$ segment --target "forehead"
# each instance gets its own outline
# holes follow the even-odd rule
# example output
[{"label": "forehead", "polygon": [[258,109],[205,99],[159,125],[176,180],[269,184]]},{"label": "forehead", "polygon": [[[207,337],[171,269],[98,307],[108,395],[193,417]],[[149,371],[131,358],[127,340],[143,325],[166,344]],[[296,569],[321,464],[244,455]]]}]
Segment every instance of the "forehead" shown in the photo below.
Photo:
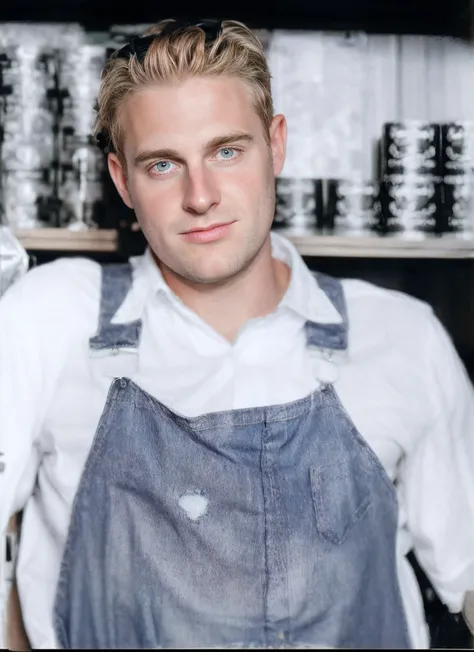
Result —
[{"label": "forehead", "polygon": [[205,142],[218,135],[239,131],[256,134],[262,126],[252,101],[252,91],[246,83],[238,78],[220,76],[192,78],[176,84],[167,84],[151,86],[130,95],[122,104],[119,117],[122,129],[123,144],[125,152],[135,153],[137,149],[147,147],[170,147],[177,148],[194,143]]}]

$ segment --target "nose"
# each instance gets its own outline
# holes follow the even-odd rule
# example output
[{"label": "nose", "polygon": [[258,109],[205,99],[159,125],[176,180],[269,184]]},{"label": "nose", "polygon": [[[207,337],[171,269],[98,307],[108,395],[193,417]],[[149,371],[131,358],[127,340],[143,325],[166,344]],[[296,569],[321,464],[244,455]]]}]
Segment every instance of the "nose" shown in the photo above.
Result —
[{"label": "nose", "polygon": [[211,171],[203,167],[199,167],[199,169],[188,169],[187,177],[185,183],[185,190],[183,200],[183,209],[189,212],[198,215],[204,214],[220,202],[220,193],[215,179]]}]

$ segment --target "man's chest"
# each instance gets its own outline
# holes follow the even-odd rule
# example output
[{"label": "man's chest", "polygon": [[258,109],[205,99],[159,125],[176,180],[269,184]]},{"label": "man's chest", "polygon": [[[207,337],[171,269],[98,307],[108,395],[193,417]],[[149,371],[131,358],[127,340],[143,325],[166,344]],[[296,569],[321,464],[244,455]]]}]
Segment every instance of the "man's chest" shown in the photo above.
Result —
[{"label": "man's chest", "polygon": [[[57,390],[46,424],[47,440],[45,444],[54,459],[54,474],[63,466],[57,462],[67,456],[69,469],[75,468],[78,481],[107,401],[109,389],[114,377],[129,376],[148,393],[179,414],[189,416],[249,407],[281,404],[302,398],[318,389],[321,360],[295,339],[295,345],[282,354],[260,358],[256,364],[250,357],[240,359],[232,354],[191,360],[188,365],[181,363],[174,364],[169,352],[148,344],[135,353],[124,353],[118,356],[102,356],[95,358],[80,356],[69,361]],[[408,363],[397,356],[371,348],[335,362],[335,386],[343,405],[356,428],[378,455],[391,478],[394,479],[400,457],[423,426],[425,417],[422,402],[413,400],[420,381],[410,370]]]}]

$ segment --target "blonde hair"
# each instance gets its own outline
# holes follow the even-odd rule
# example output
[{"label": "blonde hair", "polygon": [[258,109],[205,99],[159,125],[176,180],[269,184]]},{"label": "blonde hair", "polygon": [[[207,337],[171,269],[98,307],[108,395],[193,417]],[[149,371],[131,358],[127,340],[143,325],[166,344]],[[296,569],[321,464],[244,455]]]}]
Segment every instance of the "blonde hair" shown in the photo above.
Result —
[{"label": "blonde hair", "polygon": [[[103,134],[108,142],[110,150],[122,157],[122,136],[119,112],[124,99],[130,94],[152,84],[181,82],[188,77],[229,75],[239,78],[248,84],[252,91],[254,107],[262,122],[266,139],[269,139],[269,130],[273,115],[273,104],[271,94],[270,75],[262,45],[258,38],[247,26],[237,21],[222,21],[222,30],[215,41],[207,46],[205,31],[197,26],[191,26],[159,37],[152,41],[142,62],[134,55],[127,58],[117,58],[112,55],[106,63],[102,75],[97,104],[98,111],[94,131],[95,135]],[[150,27],[143,35],[159,34],[172,19],[166,19]]]}]

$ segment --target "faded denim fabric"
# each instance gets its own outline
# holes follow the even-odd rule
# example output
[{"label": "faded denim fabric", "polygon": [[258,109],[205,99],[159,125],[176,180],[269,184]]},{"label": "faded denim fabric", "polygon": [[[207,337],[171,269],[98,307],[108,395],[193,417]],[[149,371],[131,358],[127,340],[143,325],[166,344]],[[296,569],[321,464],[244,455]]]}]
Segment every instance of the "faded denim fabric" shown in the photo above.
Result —
[{"label": "faded denim fabric", "polygon": [[[322,387],[307,397],[287,404],[212,413],[190,418],[175,413],[126,377],[113,380],[74,503],[57,589],[54,619],[59,646],[66,648],[290,647],[411,648],[398,582],[396,561],[397,505],[395,489],[376,456],[352,424],[331,384]],[[131,286],[130,266],[104,266],[99,331],[89,344],[96,350],[115,352],[122,347],[139,347],[140,322],[116,326],[109,323]],[[343,318],[341,325],[306,323],[307,344],[329,350],[347,348],[347,316],[341,282],[318,274],[318,284],[326,292]]]}]

